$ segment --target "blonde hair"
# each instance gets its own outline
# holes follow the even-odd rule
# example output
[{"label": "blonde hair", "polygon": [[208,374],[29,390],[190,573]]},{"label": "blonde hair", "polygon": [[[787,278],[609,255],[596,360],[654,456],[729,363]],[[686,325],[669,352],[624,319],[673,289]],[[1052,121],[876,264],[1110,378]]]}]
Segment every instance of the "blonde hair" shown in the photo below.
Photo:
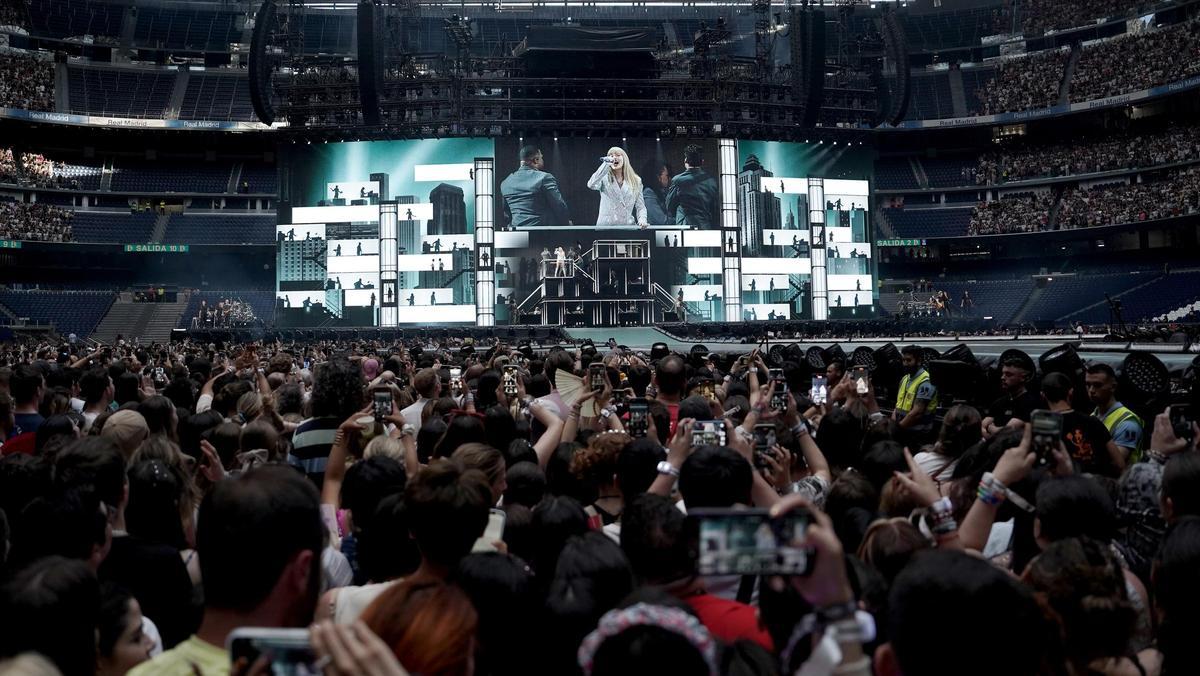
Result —
[{"label": "blonde hair", "polygon": [[608,150],[608,154],[619,153],[623,159],[623,168],[622,168],[624,179],[630,183],[631,187],[636,194],[642,192],[642,180],[633,168],[631,161],[628,154],[623,148],[614,146]]},{"label": "blonde hair", "polygon": [[363,459],[365,460],[377,455],[387,456],[403,464],[404,462],[404,447],[399,439],[387,436],[376,436],[367,445],[363,452]]}]

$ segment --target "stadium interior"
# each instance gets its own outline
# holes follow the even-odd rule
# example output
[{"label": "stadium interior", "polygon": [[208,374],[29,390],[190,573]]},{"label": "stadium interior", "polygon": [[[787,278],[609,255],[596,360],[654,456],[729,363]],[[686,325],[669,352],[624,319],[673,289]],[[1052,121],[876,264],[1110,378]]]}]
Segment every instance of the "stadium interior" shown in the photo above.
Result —
[{"label": "stadium interior", "polygon": [[[218,443],[184,438],[204,396],[219,425],[243,425],[241,451],[262,407],[283,406],[280,387],[298,386],[296,417],[274,415],[269,462],[284,459],[346,495],[352,476],[343,470],[333,483],[324,457],[296,460],[318,363],[332,371],[348,360],[360,382],[353,407],[308,435],[330,434],[390,378],[409,405],[437,398],[416,383],[428,370],[456,396],[452,417],[497,397],[468,393],[501,371],[508,404],[532,450],[540,433],[577,441],[521,404],[502,363],[520,366],[521,395],[559,397],[553,358],[561,347],[577,358],[558,370],[588,379],[587,363],[608,363],[609,391],[643,371],[671,410],[663,463],[673,459],[681,401],[716,384],[732,438],[749,415],[767,415],[751,362],[794,399],[780,433],[797,446],[780,503],[824,480],[808,506],[871,501],[865,512],[894,518],[878,528],[895,542],[871,549],[853,514],[829,526],[854,567],[858,616],[878,615],[852,647],[827,639],[808,656],[798,619],[832,602],[801,582],[782,593],[732,578],[735,601],[760,609],[760,597],[800,604],[789,624],[767,600],[758,632],[763,671],[735,670],[733,644],[700,613],[700,625],[657,616],[679,611],[640,586],[650,578],[600,508],[608,490],[630,491],[601,479],[586,507],[622,547],[639,585],[573,614],[558,608],[517,617],[542,622],[567,651],[547,647],[538,658],[492,608],[518,593],[462,585],[479,615],[476,674],[615,674],[621,664],[661,664],[685,674],[1196,674],[1184,628],[1200,626],[1195,609],[1165,608],[1150,566],[1179,565],[1176,593],[1194,594],[1200,562],[1157,550],[1192,502],[1179,497],[1191,470],[1178,470],[1174,511],[1126,502],[1140,467],[1193,447],[1200,409],[1200,0],[0,0],[0,469],[15,455],[43,456],[43,436],[22,438],[16,382],[31,363],[53,378],[86,419],[80,373],[100,372],[120,391],[122,370],[140,368],[124,399],[103,394],[112,410],[162,397],[177,383],[192,383],[169,422],[174,456],[186,457],[197,497],[217,484],[208,452]],[[888,615],[911,551],[886,559],[886,548],[941,548],[953,522],[962,547],[1021,577],[1023,586],[1050,596],[1066,645],[1065,669],[922,664],[902,622],[918,623],[917,595]],[[1045,582],[1085,556],[1038,540],[1003,548],[978,533],[1012,518],[1022,530],[1026,517],[1000,480],[1006,426],[1037,436],[1038,397],[1065,385],[1082,413],[1098,412],[1114,450],[1110,460],[1083,459],[1068,448],[1077,475],[1101,478],[1060,500],[1096,498],[1117,515],[1110,533],[1056,525],[1082,538],[1096,576],[1097,558],[1123,570],[1129,593],[1102,620],[1085,620],[1072,606],[1109,592]],[[343,642],[384,640],[396,662],[350,659],[318,632],[301,637],[325,673],[472,673],[414,657],[382,615],[367,612],[367,634],[340,635]],[[25,644],[11,622],[30,551],[0,566],[0,675],[6,659],[40,652],[59,672],[124,674],[101,649],[95,671],[30,638]],[[169,656],[211,616],[199,585],[185,613],[138,597],[165,653],[133,669],[135,675],[170,672]],[[534,502],[507,522],[524,528],[503,550],[531,558],[536,604],[554,605],[546,555],[533,539],[566,507]],[[630,471],[580,426],[582,447],[593,451],[547,463],[537,447],[546,502],[569,492],[560,474]],[[26,517],[13,490],[31,468],[0,472],[0,565]],[[618,625],[685,625],[691,653],[654,636],[615,647]],[[233,400],[221,416],[220,360],[259,401],[252,414]],[[637,446],[629,403],[585,405],[597,434],[611,415]],[[559,542],[548,563],[585,557],[595,578],[613,551]],[[992,402],[1015,396],[1011,369],[1022,372],[1036,402],[1023,417]],[[943,650],[1008,652],[994,626],[995,642],[983,644],[946,627]],[[690,378],[672,401],[658,382],[659,373],[678,352]],[[399,452],[411,494],[417,472],[436,466],[414,430],[420,453]],[[857,448],[830,440],[862,406]],[[913,343],[933,398],[907,390],[918,378],[907,368]],[[976,455],[944,451],[949,430],[980,445]],[[1111,375],[1122,399],[1092,397],[1094,377]],[[954,519],[921,500],[930,489],[955,501]],[[981,470],[960,493],[947,493],[970,458]],[[667,519],[625,493],[625,515]],[[398,439],[414,418],[376,416]],[[806,632],[857,617],[816,613]],[[66,511],[28,517],[39,528],[56,528]],[[1009,502],[985,522],[971,504]],[[843,471],[884,472],[846,488]],[[572,435],[569,407],[578,393],[556,401]],[[896,421],[867,453],[876,423]],[[222,450],[217,466],[254,464]],[[861,368],[864,384],[833,392]],[[798,439],[811,430],[819,462]],[[1003,476],[1034,484],[1028,467]],[[500,473],[519,466],[506,447]],[[679,477],[678,467],[659,467],[660,479]]]}]

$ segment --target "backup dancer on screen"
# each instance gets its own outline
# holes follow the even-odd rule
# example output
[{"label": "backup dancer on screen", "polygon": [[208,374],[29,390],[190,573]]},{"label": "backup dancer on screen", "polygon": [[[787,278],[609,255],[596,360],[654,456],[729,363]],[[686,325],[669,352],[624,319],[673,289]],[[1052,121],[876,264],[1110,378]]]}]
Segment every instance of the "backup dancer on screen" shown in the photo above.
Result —
[{"label": "backup dancer on screen", "polygon": [[637,225],[643,228],[648,227],[647,212],[642,190],[642,181],[630,164],[629,157],[621,147],[612,147],[602,159],[600,165],[587,182],[588,188],[601,192],[601,201],[596,222],[597,226],[624,226]]}]

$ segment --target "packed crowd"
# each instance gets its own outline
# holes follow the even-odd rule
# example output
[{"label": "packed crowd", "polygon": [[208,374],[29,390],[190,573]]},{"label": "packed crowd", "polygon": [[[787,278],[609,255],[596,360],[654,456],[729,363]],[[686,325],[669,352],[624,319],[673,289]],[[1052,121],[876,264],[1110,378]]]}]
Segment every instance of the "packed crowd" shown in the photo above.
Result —
[{"label": "packed crowd", "polygon": [[0,148],[0,183],[7,183],[40,187],[78,189],[80,186],[78,180],[66,177],[63,173],[64,163],[46,157],[38,153],[14,153],[11,148]]},{"label": "packed crowd", "polygon": [[974,208],[968,228],[968,234],[975,235],[1003,234],[1043,231],[1048,225],[1049,213],[1055,199],[1052,193],[1046,191],[1039,193],[1022,193],[1018,195],[1005,196],[1000,199],[980,203]]},{"label": "packed crowd", "polygon": [[27,23],[26,19],[27,15],[23,6],[26,3],[16,0],[7,0],[0,3],[0,26],[14,26],[23,27]]},{"label": "packed crowd", "polygon": [[0,53],[0,107],[16,108],[29,110],[46,111],[54,111],[54,80],[53,63],[47,60],[39,59],[18,52]]},{"label": "packed crowd", "polygon": [[1027,36],[1037,35],[1045,31],[1059,30],[1090,25],[1099,19],[1132,15],[1139,7],[1149,7],[1156,3],[1151,0],[1012,0],[1020,14],[1023,33]]},{"label": "packed crowd", "polygon": [[994,77],[975,91],[979,101],[975,102],[977,114],[985,115],[1045,108],[1055,105],[1058,101],[1060,86],[1069,54],[1069,49],[1058,49],[1002,60],[996,65]]},{"label": "packed crowd", "polygon": [[[901,349],[903,377],[896,383],[833,360],[820,372],[761,353],[671,355],[664,344],[644,353],[474,345],[455,350],[370,344],[253,344],[229,350],[191,342],[135,347],[121,343],[108,349],[47,345],[0,350],[0,545],[0,654],[26,673],[215,675],[256,673],[399,674],[670,674],[947,675],[1185,674],[1195,669],[1200,623],[1200,455],[1167,413],[1145,423],[1117,400],[1116,377],[1108,366],[1092,365],[1078,382],[1059,373],[1037,375],[1031,358],[1011,355],[1000,369],[1001,397],[989,405],[941,407],[918,346]],[[262,630],[283,628],[304,648],[257,658],[273,644]],[[1057,420],[1059,431],[1032,433],[1030,420]],[[1097,413],[1074,412],[1077,390]]]},{"label": "packed crowd", "polygon": [[1200,19],[1193,19],[1184,23],[1147,32],[1128,35],[1085,47],[1080,57],[1071,82],[1070,97],[1073,102],[1089,101],[1141,90],[1180,81],[1200,74]]},{"label": "packed crowd", "polygon": [[226,298],[210,305],[206,299],[201,300],[199,307],[191,322],[193,328],[219,327],[224,328],[249,326],[255,323],[256,317],[252,306],[239,298]]},{"label": "packed crowd", "polygon": [[964,168],[962,172],[965,183],[995,184],[1012,181],[1150,167],[1200,159],[1200,126],[1174,126],[1164,131],[1150,134],[1125,135],[1101,140],[1031,146],[1024,148],[986,153],[979,158],[977,166]]},{"label": "packed crowd", "polygon": [[68,242],[72,240],[72,227],[71,222],[74,216],[74,211],[51,205],[5,201],[0,201],[0,239],[32,241],[61,242]]},{"label": "packed crowd", "polygon": [[1099,186],[1089,189],[1076,188],[1064,192],[1057,220],[1058,228],[1079,228],[1130,223],[1200,213],[1200,168],[1192,167],[1187,170],[1172,172],[1159,179],[1141,183]]}]

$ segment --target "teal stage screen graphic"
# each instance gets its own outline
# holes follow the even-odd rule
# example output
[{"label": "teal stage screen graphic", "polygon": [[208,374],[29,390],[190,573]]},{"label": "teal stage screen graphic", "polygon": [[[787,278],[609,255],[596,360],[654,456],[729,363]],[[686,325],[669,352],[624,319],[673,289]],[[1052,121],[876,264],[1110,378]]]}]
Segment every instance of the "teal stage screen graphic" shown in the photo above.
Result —
[{"label": "teal stage screen graphic", "polygon": [[[284,326],[379,326],[382,307],[395,307],[397,324],[460,324],[476,322],[474,281],[475,221],[474,161],[495,156],[492,139],[430,139],[426,140],[357,142],[286,146],[282,149],[280,222],[277,227],[277,323]],[[395,203],[395,280],[381,271],[389,266],[391,252],[380,249],[393,240],[381,238],[380,205]]]},{"label": "teal stage screen graphic", "polygon": [[[737,178],[738,227],[743,246],[741,283],[742,319],[813,318],[810,303],[814,288],[827,294],[829,318],[870,316],[872,312],[874,281],[869,213],[869,181],[872,155],[866,148],[843,144],[742,141],[738,143],[739,167]],[[822,204],[809,204],[810,178],[820,178]]]}]

